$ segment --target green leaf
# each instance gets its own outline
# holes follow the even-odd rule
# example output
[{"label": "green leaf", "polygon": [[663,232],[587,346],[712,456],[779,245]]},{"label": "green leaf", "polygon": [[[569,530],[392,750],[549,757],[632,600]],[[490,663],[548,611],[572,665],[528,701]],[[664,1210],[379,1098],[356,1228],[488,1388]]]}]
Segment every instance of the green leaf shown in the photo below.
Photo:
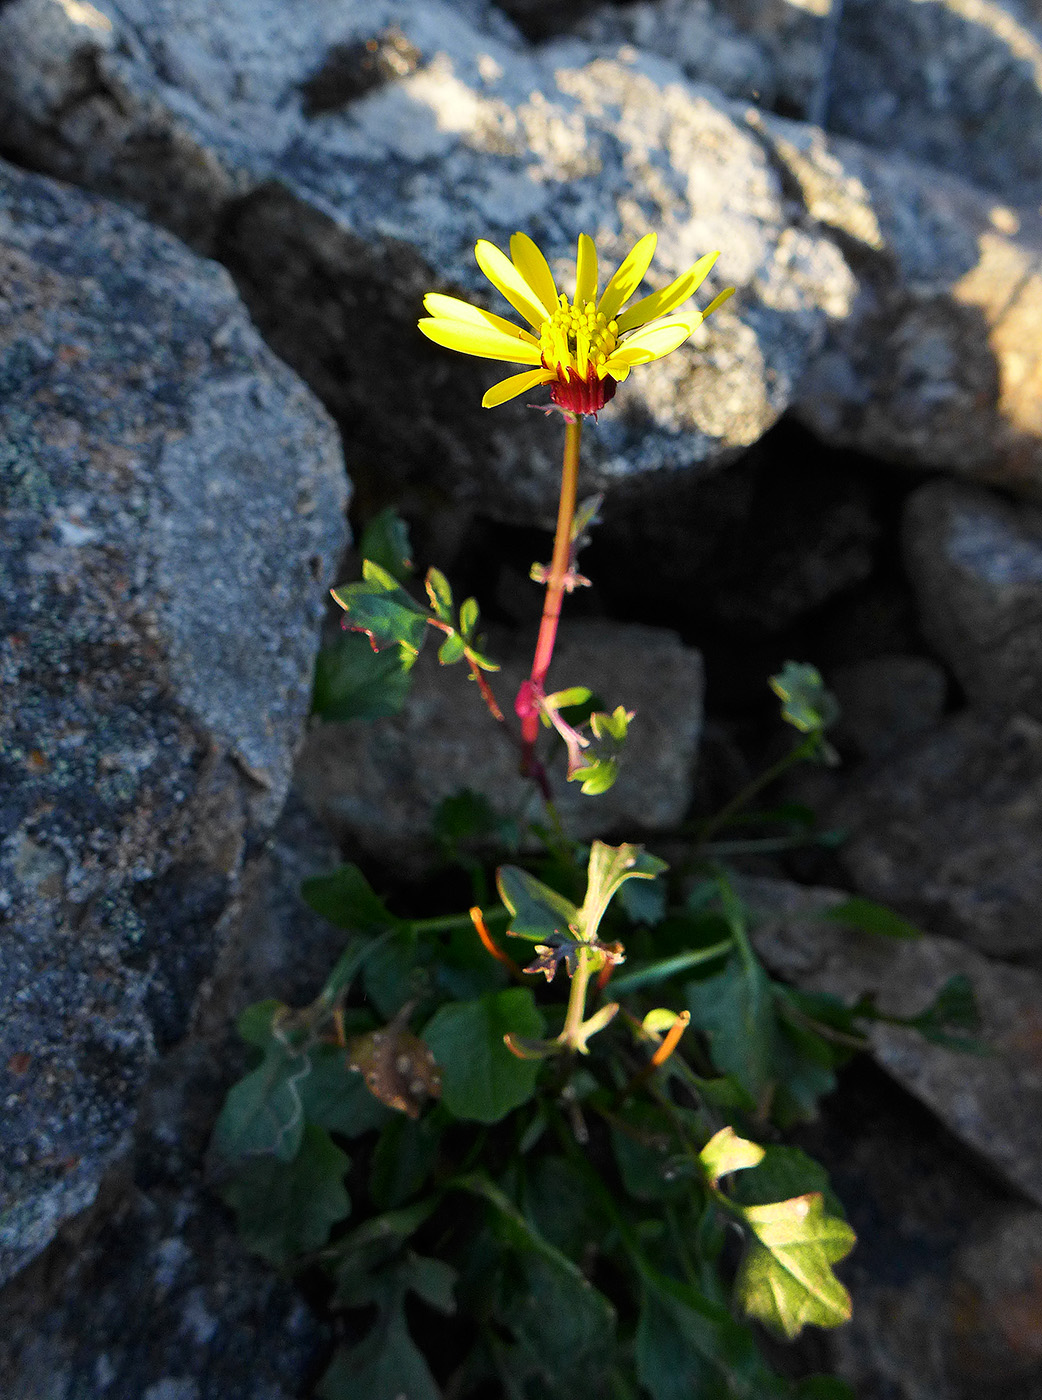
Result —
[{"label": "green leaf", "polygon": [[497,873],[497,885],[501,899],[511,914],[509,934],[536,942],[544,942],[555,932],[564,933],[578,922],[579,911],[574,904],[521,868],[508,865],[500,867]]},{"label": "green leaf", "polygon": [[787,661],[780,673],[770,678],[770,687],[783,702],[782,718],[803,733],[822,733],[839,718],[840,708],[834,696],[828,691],[818,670],[810,664]]},{"label": "green leaf", "polygon": [[300,1090],[304,1116],[307,1121],[346,1137],[354,1137],[386,1124],[391,1112],[366,1087],[363,1077],[349,1067],[345,1051],[336,1046],[320,1044],[310,1050],[311,1071],[301,1083]]},{"label": "green leaf", "polygon": [[858,896],[854,896],[821,912],[819,917],[867,932],[901,940],[911,940],[923,937],[922,931],[899,916],[887,907]]},{"label": "green leaf", "polygon": [[287,1010],[286,1005],[273,997],[246,1007],[236,1019],[236,1028],[239,1035],[245,1042],[263,1051],[267,1049],[273,1037],[273,1027],[275,1020]]},{"label": "green leaf", "polygon": [[918,1030],[923,1037],[932,1043],[977,1054],[991,1054],[990,1048],[976,1039],[973,1033],[980,1030],[981,1020],[971,982],[965,974],[954,974],[943,985],[933,1003],[922,1012],[908,1020],[907,1024]]},{"label": "green leaf", "polygon": [[391,914],[382,900],[373,890],[358,867],[352,864],[344,864],[329,874],[310,878],[303,881],[301,888],[302,897],[311,908],[339,928],[352,933],[369,936],[389,930],[398,930],[407,926],[404,921]]},{"label": "green leaf", "polygon": [[350,1201],[342,1181],[350,1164],[346,1155],[337,1147],[324,1129],[309,1124],[305,1127],[297,1156],[289,1163],[270,1157],[255,1159],[247,1163],[222,1190],[223,1199],[236,1211],[239,1232],[245,1246],[277,1266],[290,1264],[301,1255],[312,1252],[325,1244],[333,1225],[350,1214]]},{"label": "green leaf", "polygon": [[614,848],[596,839],[591,846],[588,870],[588,881],[585,899],[579,914],[582,935],[588,940],[594,938],[611,898],[624,882],[632,878],[653,879],[669,867],[666,862],[645,852],[641,846],[627,843]]},{"label": "green leaf", "polygon": [[767,1204],[815,1192],[821,1195],[828,1213],[842,1217],[842,1208],[833,1191],[828,1173],[820,1163],[795,1146],[772,1144],[766,1148],[759,1164],[737,1176],[731,1186],[731,1197],[742,1206]]},{"label": "green leaf", "polygon": [[590,724],[595,737],[599,740],[609,738],[619,745],[627,738],[629,722],[634,716],[621,705],[611,713],[596,711],[590,715]]},{"label": "green leaf", "polygon": [[425,587],[435,615],[442,621],[451,623],[452,619],[453,598],[451,586],[443,573],[435,567],[429,568],[425,580]]},{"label": "green leaf", "polygon": [[709,1183],[715,1187],[721,1177],[731,1173],[750,1169],[758,1165],[765,1157],[765,1149],[757,1144],[739,1137],[729,1124],[717,1132],[701,1151],[699,1158]]},{"label": "green leaf", "polygon": [[409,1334],[401,1299],[396,1304],[385,1309],[363,1342],[353,1347],[338,1347],[332,1363],[320,1382],[317,1393],[324,1400],[399,1400],[440,1400],[441,1394],[423,1356]]},{"label": "green leaf", "polygon": [[734,1078],[759,1103],[775,1079],[779,1042],[774,994],[770,980],[758,964],[745,962],[733,955],[721,972],[702,981],[690,981],[685,988],[685,994],[692,1017],[692,1028],[703,1032],[707,1037],[713,1062],[717,1069]]},{"label": "green leaf", "polygon": [[522,1037],[541,1037],[546,1026],[529,988],[519,987],[487,995],[472,1001],[449,1003],[439,1009],[422,1034],[442,1071],[442,1099],[446,1108],[457,1118],[486,1123],[494,1123],[532,1096],[539,1071],[539,1063],[518,1059],[504,1045],[504,1036],[510,1032]]},{"label": "green leaf", "polygon": [[546,704],[551,708],[559,710],[575,706],[582,705],[591,698],[591,692],[588,688],[580,686],[574,686],[553,693],[545,697]]},{"label": "green leaf", "polygon": [[213,1147],[220,1157],[228,1161],[267,1156],[281,1162],[290,1162],[299,1150],[305,1125],[301,1085],[311,1069],[311,1061],[307,1053],[292,1046],[288,1041],[274,1040],[268,1046],[261,1064],[230,1088],[214,1128]]},{"label": "green leaf", "polygon": [[611,1127],[612,1148],[627,1194],[637,1201],[678,1201],[691,1197],[690,1163],[676,1160],[677,1143],[675,1134],[661,1109],[650,1103],[638,1100],[628,1104]]},{"label": "green leaf", "polygon": [[459,628],[465,639],[469,642],[473,634],[479,618],[479,609],[476,599],[469,597],[461,604],[459,619]]},{"label": "green leaf", "polygon": [[628,918],[635,923],[654,927],[660,924],[666,915],[668,893],[665,881],[656,879],[652,881],[626,882],[619,892],[619,901]]},{"label": "green leaf", "polygon": [[370,1182],[370,1192],[375,1203],[383,1210],[392,1210],[401,1206],[419,1191],[435,1165],[446,1116],[436,1109],[414,1120],[400,1113],[393,1114],[382,1131],[373,1154]]},{"label": "green leaf", "polygon": [[545,1238],[500,1188],[478,1173],[455,1179],[455,1186],[484,1198],[495,1212],[496,1232],[505,1249],[494,1299],[496,1320],[513,1335],[514,1344],[505,1350],[502,1369],[508,1397],[605,1394],[605,1373],[614,1349],[615,1314],[610,1302],[589,1282],[578,1267]]},{"label": "green leaf", "polygon": [[591,796],[602,795],[614,785],[618,775],[618,762],[613,758],[593,757],[569,775],[567,780],[581,782],[581,791],[583,795]]},{"label": "green leaf", "polygon": [[730,1400],[737,1395],[746,1400],[758,1400],[764,1391],[758,1383],[765,1369],[757,1356],[751,1336],[732,1319],[727,1310],[710,1301],[691,1287],[669,1277],[645,1270],[642,1275],[641,1301],[635,1348],[638,1379],[655,1400]]},{"label": "green leaf", "polygon": [[459,633],[451,632],[438,649],[438,660],[441,665],[453,665],[462,660],[465,654],[465,644]]},{"label": "green leaf", "polygon": [[410,657],[403,658],[399,649],[388,647],[377,653],[367,636],[360,632],[349,632],[334,643],[320,650],[316,659],[312,706],[313,712],[326,721],[343,722],[352,720],[371,721],[400,713],[408,696]]},{"label": "green leaf", "polygon": [[358,631],[367,633],[377,649],[397,643],[402,650],[402,664],[411,665],[424,641],[428,625],[428,612],[399,586],[389,573],[366,561],[364,568],[365,577],[363,581],[331,590],[335,601],[348,613],[350,626]]},{"label": "green leaf", "polygon": [[855,1393],[849,1384],[837,1377],[824,1375],[815,1375],[803,1379],[796,1383],[795,1400],[856,1400]]},{"label": "green leaf", "polygon": [[391,506],[375,515],[363,531],[357,551],[363,559],[374,562],[400,583],[407,583],[413,571],[408,527]]},{"label": "green leaf", "polygon": [[753,1234],[736,1280],[736,1293],[747,1313],[792,1340],[809,1322],[826,1328],[836,1326],[849,1319],[851,1308],[849,1295],[832,1271],[831,1265],[847,1255],[855,1243],[855,1234],[844,1220],[825,1214],[822,1195],[815,1192],[777,1203],[741,1208],[741,1214]]}]

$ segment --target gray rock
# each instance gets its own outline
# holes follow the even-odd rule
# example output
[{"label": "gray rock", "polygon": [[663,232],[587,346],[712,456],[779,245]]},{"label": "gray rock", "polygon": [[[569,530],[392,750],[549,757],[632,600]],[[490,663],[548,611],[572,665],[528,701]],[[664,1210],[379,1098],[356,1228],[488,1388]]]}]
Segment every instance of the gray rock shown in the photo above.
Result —
[{"label": "gray rock", "polygon": [[985,491],[939,481],[921,489],[908,501],[904,525],[905,555],[909,574],[916,589],[923,631],[957,677],[971,702],[1007,713],[1022,712],[1042,721],[1042,510],[1013,504]]},{"label": "gray rock", "polygon": [[958,173],[1014,204],[1038,205],[1042,197],[1042,13],[1032,0],[933,0],[926,4],[908,0],[844,0],[829,88],[826,124],[834,131]]},{"label": "gray rock", "polygon": [[841,715],[833,736],[842,747],[851,747],[860,758],[879,759],[936,727],[943,715],[948,683],[944,670],[935,662],[926,657],[898,654],[887,654],[844,665],[830,671],[827,678],[829,686],[840,703]]},{"label": "gray rock", "polygon": [[833,319],[826,343],[799,385],[797,414],[822,440],[909,466],[939,468],[1034,495],[1042,493],[1042,398],[1037,391],[1042,365],[1042,224],[1036,211],[1010,209],[965,183],[893,153],[877,152],[777,118],[751,116],[812,221],[831,229],[859,278],[859,292],[849,314]]},{"label": "gray rock", "polygon": [[971,981],[981,1019],[980,1036],[992,1053],[977,1055],[933,1045],[912,1030],[878,1023],[868,1031],[873,1056],[897,1081],[928,1106],[958,1139],[987,1162],[1010,1186],[1042,1205],[1042,1057],[1038,1032],[1042,979],[1037,972],[994,962],[962,944],[930,934],[908,942],[862,933],[822,919],[820,913],[850,897],[838,891],[803,887],[768,879],[743,880],[742,894],[764,916],[754,936],[757,949],[770,970],[803,988],[831,993],[851,1002],[863,992],[875,993],[880,1010],[898,1016],[914,1015],[928,1007],[949,978],[960,973]]},{"label": "gray rock", "polygon": [[323,580],[333,572],[344,538],[345,478],[332,424],[306,389],[262,344],[224,272],[119,208],[0,165],[0,385],[0,580],[0,866],[4,951],[0,969],[0,1080],[5,1112],[0,1138],[0,1278],[44,1246],[62,1219],[87,1205],[133,1122],[135,1099],[157,1049],[179,1040],[219,942],[215,926],[239,878],[245,849],[271,825],[285,798],[294,748],[307,708]]},{"label": "gray rock", "polygon": [[1038,962],[1042,953],[1038,913],[1042,900],[1042,725],[1022,715],[1008,720],[968,712],[959,715],[873,769],[854,776],[843,797],[828,811],[827,822],[851,833],[838,854],[859,892],[893,906],[930,928],[994,955],[1020,955]]},{"label": "gray rock", "polygon": [[[603,6],[578,25],[579,32],[600,42],[627,43],[674,60],[693,81],[710,85],[730,97],[753,101],[759,106],[780,111],[787,116],[815,120],[822,101],[832,34],[831,0],[802,5],[780,0],[646,0],[625,6]],[[560,13],[559,8],[547,3],[546,9]]]},{"label": "gray rock", "polygon": [[725,250],[705,295],[733,282],[742,292],[683,349],[632,377],[587,443],[589,478],[606,481],[649,469],[722,463],[755,440],[788,404],[827,315],[846,316],[853,292],[852,276],[834,244],[815,229],[790,225],[781,183],[761,145],[717,93],[688,84],[680,68],[660,56],[602,51],[574,38],[531,52],[491,9],[479,21],[437,0],[270,2],[259,15],[229,0],[204,5],[188,0],[101,0],[89,10],[49,0],[14,0],[0,15],[0,124],[21,159],[128,200],[229,263],[271,344],[314,386],[344,425],[353,471],[401,504],[448,492],[503,517],[541,519],[552,513],[559,468],[559,428],[515,404],[488,415],[477,405],[498,371],[421,342],[415,327],[423,291],[439,284],[499,304],[472,259],[477,237],[503,243],[520,227],[536,236],[566,278],[579,230],[595,233],[606,260],[619,257],[649,228],[660,233],[653,278],[662,285],[710,247]]},{"label": "gray rock", "polygon": [[243,1252],[230,1218],[205,1185],[204,1158],[217,1111],[230,1084],[246,1069],[245,1049],[233,1028],[234,1017],[248,1004],[273,995],[295,1006],[313,999],[344,944],[345,935],[310,910],[299,896],[301,879],[334,869],[340,858],[326,835],[291,796],[271,836],[244,870],[237,897],[221,919],[219,957],[201,992],[189,1036],[153,1066],[142,1096],[132,1151],[109,1172],[94,1208],[66,1225],[43,1254],[0,1291],[0,1364],[5,1400],[145,1400],[186,1394],[197,1400],[285,1400],[300,1395],[328,1360],[329,1337],[292,1286]]},{"label": "gray rock", "polygon": [[[502,727],[492,720],[462,668],[440,668],[425,652],[417,665],[410,696],[401,715],[376,722],[322,723],[312,726],[297,766],[295,782],[303,802],[329,825],[346,844],[415,871],[431,861],[430,821],[438,802],[467,787],[484,795],[502,815],[539,817],[541,804],[533,785],[519,777],[517,752]],[[632,625],[576,623],[562,625],[547,685],[557,688],[585,684],[611,709],[620,703],[637,712],[624,749],[617,784],[601,797],[582,796],[578,783],[565,783],[563,751],[551,768],[554,796],[568,834],[585,840],[618,827],[630,840],[640,832],[669,828],[682,818],[688,803],[702,717],[703,676],[700,656],[668,631]],[[502,710],[510,716],[514,696],[531,663],[530,651],[504,656],[491,647],[503,668],[490,678]]]}]

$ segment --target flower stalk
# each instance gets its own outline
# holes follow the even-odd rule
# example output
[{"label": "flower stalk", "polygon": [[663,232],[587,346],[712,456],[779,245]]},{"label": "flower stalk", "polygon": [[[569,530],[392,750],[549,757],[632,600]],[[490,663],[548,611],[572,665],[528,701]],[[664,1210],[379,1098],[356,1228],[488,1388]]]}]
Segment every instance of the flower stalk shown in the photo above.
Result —
[{"label": "flower stalk", "polygon": [[521,769],[524,776],[535,776],[535,745],[538,737],[541,706],[545,693],[545,681],[553,655],[567,579],[571,566],[582,426],[582,418],[567,415],[560,495],[552,559],[546,582],[546,597],[530,675],[518,692],[515,708],[521,721],[522,747]]}]

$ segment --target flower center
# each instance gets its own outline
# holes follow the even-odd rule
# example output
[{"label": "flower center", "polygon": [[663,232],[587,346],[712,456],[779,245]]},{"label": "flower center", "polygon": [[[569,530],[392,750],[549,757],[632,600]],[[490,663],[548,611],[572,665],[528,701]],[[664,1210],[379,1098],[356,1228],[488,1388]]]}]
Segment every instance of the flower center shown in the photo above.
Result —
[{"label": "flower center", "polygon": [[618,346],[618,324],[598,311],[593,301],[574,305],[561,293],[558,306],[541,327],[540,346],[543,362],[548,369],[555,370],[565,379],[569,370],[575,370],[583,381],[593,378]]}]

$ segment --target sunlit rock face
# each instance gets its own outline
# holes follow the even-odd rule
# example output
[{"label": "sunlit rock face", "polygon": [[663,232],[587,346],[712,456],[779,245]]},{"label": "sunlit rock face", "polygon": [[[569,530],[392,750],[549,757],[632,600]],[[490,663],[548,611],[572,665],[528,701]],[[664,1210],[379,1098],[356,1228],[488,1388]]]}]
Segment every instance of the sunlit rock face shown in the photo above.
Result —
[{"label": "sunlit rock face", "polygon": [[517,228],[530,232],[562,271],[572,264],[578,232],[593,234],[606,262],[617,260],[649,229],[660,236],[652,277],[663,286],[710,248],[724,250],[704,298],[734,283],[742,293],[680,352],[632,377],[588,441],[587,476],[607,481],[661,467],[703,467],[728,461],[759,437],[788,404],[830,317],[846,315],[856,284],[841,254],[826,233],[791,221],[786,196],[761,138],[716,90],[691,85],[681,68],[662,56],[572,38],[530,49],[491,6],[446,7],[433,0],[403,4],[233,4],[100,4],[88,13],[53,0],[16,0],[0,21],[1,117],[23,159],[129,201],[230,265],[258,322],[280,354],[302,372],[342,423],[354,466],[400,503],[436,492],[508,516],[540,519],[552,512],[558,466],[558,426],[518,404],[488,413],[478,407],[491,370],[421,343],[415,329],[423,292],[435,286],[491,297],[472,255],[477,237],[503,244]]},{"label": "sunlit rock face", "polygon": [[238,884],[247,850],[273,823],[286,796],[294,747],[306,713],[322,589],[343,547],[346,482],[332,423],[308,391],[263,345],[224,271],[108,202],[0,164],[0,793],[0,1077],[5,1108],[0,1135],[0,1274],[7,1274],[46,1244],[64,1218],[88,1205],[133,1123],[137,1093],[155,1054],[185,1034],[197,989],[217,956],[218,922]]}]

